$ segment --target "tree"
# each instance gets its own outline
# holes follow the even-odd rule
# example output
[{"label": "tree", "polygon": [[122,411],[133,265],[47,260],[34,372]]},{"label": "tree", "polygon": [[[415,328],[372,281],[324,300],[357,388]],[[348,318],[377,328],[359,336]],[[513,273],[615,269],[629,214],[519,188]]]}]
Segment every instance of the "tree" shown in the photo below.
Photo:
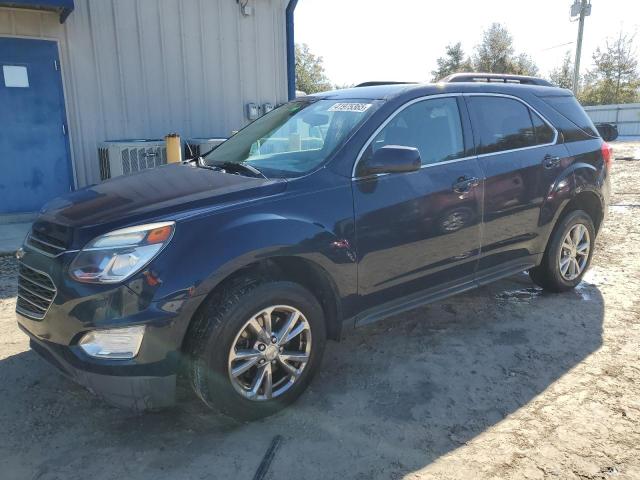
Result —
[{"label": "tree", "polygon": [[640,74],[638,70],[638,61],[636,51],[634,47],[634,37],[620,32],[617,39],[612,42],[608,39],[603,50],[599,46],[593,54],[593,69],[589,70],[585,76],[585,85],[579,96],[582,103],[586,105],[597,105],[627,103],[640,101]]},{"label": "tree", "polygon": [[466,60],[460,41],[459,43],[447,45],[445,49],[445,56],[437,58],[437,64],[438,68],[436,70],[432,71],[433,81],[437,81],[453,73],[468,72],[473,70],[470,59],[467,56]]},{"label": "tree", "polygon": [[567,51],[563,60],[562,64],[554,69],[550,73],[549,80],[554,84],[562,88],[572,89],[573,85],[573,71],[574,69],[570,51]]},{"label": "tree", "polygon": [[539,71],[537,65],[533,61],[530,56],[524,53],[520,53],[512,62],[511,73],[515,74],[522,75],[536,76]]},{"label": "tree", "polygon": [[498,23],[493,23],[483,34],[482,42],[476,46],[473,58],[473,69],[478,72],[518,74],[523,75],[536,75],[538,72],[538,68],[530,57],[524,53],[516,55],[514,50],[512,37],[508,30],[502,25]]},{"label": "tree", "polygon": [[327,77],[324,68],[322,57],[314,55],[306,44],[296,44],[295,48],[296,56],[295,66],[296,68],[296,88],[303,91],[308,94],[316,93],[332,89],[332,86]]},{"label": "tree", "polygon": [[476,47],[473,62],[475,70],[479,72],[500,73],[510,73],[513,62],[514,50],[512,37],[506,28],[498,23],[493,23],[483,34],[482,42]]}]

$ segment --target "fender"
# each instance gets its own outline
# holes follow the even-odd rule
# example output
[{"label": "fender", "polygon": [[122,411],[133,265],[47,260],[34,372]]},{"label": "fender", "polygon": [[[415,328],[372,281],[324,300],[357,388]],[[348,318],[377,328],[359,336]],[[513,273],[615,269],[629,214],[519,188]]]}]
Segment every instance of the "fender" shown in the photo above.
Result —
[{"label": "fender", "polygon": [[351,250],[350,244],[345,248],[344,241],[322,224],[303,218],[288,218],[275,214],[251,214],[232,221],[217,231],[220,242],[227,247],[225,255],[214,259],[212,273],[196,287],[197,294],[207,293],[214,289],[218,284],[234,272],[254,263],[276,257],[300,257],[313,263],[327,274],[334,282],[339,297],[347,296],[356,292],[356,275],[355,252]]},{"label": "fender", "polygon": [[604,173],[592,165],[584,162],[575,162],[561,173],[551,187],[543,203],[540,214],[539,225],[544,233],[541,236],[543,240],[542,248],[545,249],[554,227],[559,219],[566,206],[581,193],[586,192],[593,193],[599,200],[604,209],[604,199],[599,188],[603,181],[602,176]]},{"label": "fender", "polygon": [[[175,296],[177,292],[189,291],[191,297],[205,296],[223,280],[236,271],[253,263],[275,257],[300,257],[312,262],[326,272],[336,286],[336,295],[342,299],[355,294],[357,286],[356,259],[354,248],[353,217],[350,185],[345,181],[345,187],[341,188],[284,198],[274,202],[253,203],[244,207],[218,212],[214,215],[198,216],[186,219],[177,225],[173,240],[167,247],[166,254],[160,255],[150,266],[159,283],[152,293],[154,302]],[[308,205],[309,215],[297,216],[292,211],[302,203]]]}]

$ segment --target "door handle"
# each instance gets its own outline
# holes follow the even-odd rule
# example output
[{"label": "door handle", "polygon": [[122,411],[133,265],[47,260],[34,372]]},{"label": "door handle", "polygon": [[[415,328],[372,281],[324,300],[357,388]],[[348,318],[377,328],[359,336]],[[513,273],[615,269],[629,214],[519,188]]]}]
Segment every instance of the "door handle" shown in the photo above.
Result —
[{"label": "door handle", "polygon": [[464,176],[459,178],[453,186],[453,191],[457,193],[463,193],[468,192],[472,188],[479,186],[479,179],[475,177],[468,177]]},{"label": "door handle", "polygon": [[554,168],[560,165],[560,161],[561,161],[560,157],[550,155],[546,155],[543,160],[543,164],[545,168],[550,169]]}]

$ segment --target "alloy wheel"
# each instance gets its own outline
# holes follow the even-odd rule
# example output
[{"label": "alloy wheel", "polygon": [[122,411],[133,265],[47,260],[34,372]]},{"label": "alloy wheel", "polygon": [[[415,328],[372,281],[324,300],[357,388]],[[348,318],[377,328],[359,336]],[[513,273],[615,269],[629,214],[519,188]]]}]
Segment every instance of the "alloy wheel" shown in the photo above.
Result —
[{"label": "alloy wheel", "polygon": [[573,281],[582,274],[586,267],[589,257],[591,247],[590,236],[589,232],[585,225],[578,223],[572,227],[567,233],[563,241],[558,258],[560,274],[566,281]]},{"label": "alloy wheel", "polygon": [[228,375],[235,390],[245,398],[255,401],[263,401],[278,397],[290,389],[300,377],[309,360],[312,344],[311,329],[308,321],[298,309],[283,304],[265,308],[250,318],[239,331],[232,344],[228,359]]}]

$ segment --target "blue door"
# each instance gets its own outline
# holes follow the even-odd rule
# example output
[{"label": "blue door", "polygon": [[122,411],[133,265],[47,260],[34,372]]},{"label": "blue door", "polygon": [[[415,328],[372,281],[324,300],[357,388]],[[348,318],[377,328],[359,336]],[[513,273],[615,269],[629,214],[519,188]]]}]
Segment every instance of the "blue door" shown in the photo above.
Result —
[{"label": "blue door", "polygon": [[73,183],[72,179],[64,102],[57,44],[51,41],[0,37],[0,214],[37,212],[47,201],[69,191]]}]

